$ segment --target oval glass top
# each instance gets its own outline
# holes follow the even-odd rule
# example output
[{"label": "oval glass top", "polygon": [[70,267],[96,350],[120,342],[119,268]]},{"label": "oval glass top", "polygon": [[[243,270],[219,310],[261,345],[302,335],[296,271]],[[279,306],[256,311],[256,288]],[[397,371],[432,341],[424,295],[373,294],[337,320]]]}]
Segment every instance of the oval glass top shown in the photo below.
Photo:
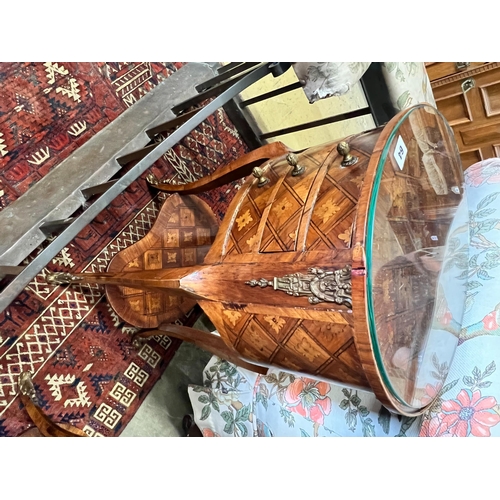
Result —
[{"label": "oval glass top", "polygon": [[429,105],[418,105],[408,110],[391,130],[384,130],[388,136],[379,159],[368,209],[366,243],[367,299],[370,334],[378,371],[390,394],[411,411],[417,411],[429,404],[443,386],[458,343],[466,295],[469,230],[462,166],[451,128],[439,112]]}]

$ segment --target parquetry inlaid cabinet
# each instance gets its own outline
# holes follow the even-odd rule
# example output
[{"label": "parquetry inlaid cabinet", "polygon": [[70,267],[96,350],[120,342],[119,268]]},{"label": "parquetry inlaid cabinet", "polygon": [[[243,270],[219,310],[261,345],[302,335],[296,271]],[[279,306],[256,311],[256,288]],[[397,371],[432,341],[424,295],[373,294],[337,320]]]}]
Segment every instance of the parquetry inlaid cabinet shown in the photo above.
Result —
[{"label": "parquetry inlaid cabinet", "polygon": [[[419,414],[427,403],[423,400],[425,386],[432,381],[433,364],[449,366],[457,343],[466,287],[459,267],[468,235],[464,197],[462,167],[451,129],[440,113],[428,105],[419,105],[401,112],[387,126],[294,154],[281,144],[267,145],[268,160],[254,152],[208,178],[181,187],[157,183],[157,187],[170,193],[149,236],[114,257],[106,274],[76,274],[67,279],[105,284],[109,301],[119,315],[136,326],[153,329],[170,322],[198,302],[215,325],[229,356],[261,366],[275,366],[356,387],[370,388],[389,409],[409,415]],[[207,205],[192,193],[252,172],[235,197],[220,227]]]}]

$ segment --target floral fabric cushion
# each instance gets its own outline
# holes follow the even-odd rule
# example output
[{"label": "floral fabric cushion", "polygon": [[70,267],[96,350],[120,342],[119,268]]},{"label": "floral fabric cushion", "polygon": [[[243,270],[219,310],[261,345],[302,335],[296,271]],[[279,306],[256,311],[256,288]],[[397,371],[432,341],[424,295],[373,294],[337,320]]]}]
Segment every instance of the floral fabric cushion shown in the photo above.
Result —
[{"label": "floral fabric cushion", "polygon": [[205,436],[381,436],[474,437],[500,436],[500,368],[496,367],[500,360],[500,159],[490,159],[472,165],[465,171],[465,188],[469,213],[470,242],[465,255],[459,256],[454,264],[462,271],[458,278],[466,281],[468,290],[462,329],[457,331],[458,345],[453,361],[450,367],[435,360],[435,383],[426,387],[428,402],[437,395],[437,399],[424,415],[414,418],[403,417],[389,413],[370,392],[345,388],[307,377],[293,375],[273,368],[264,376],[237,367],[214,356],[204,371],[204,387],[192,386],[188,389],[197,424]]},{"label": "floral fabric cushion", "polygon": [[[293,66],[298,78],[304,85],[303,90],[311,104],[318,100],[333,96],[339,96],[348,92],[361,78],[371,63],[365,62],[295,62]],[[384,62],[381,67],[387,84],[393,105],[398,111],[419,103],[427,102],[435,106],[435,102],[430,83],[424,63],[418,62]]]},{"label": "floral fabric cushion", "polygon": [[420,62],[384,62],[382,65],[382,70],[391,98],[393,104],[398,111],[402,110],[420,103],[428,103],[436,107],[436,105],[431,86],[425,67],[424,63]]}]

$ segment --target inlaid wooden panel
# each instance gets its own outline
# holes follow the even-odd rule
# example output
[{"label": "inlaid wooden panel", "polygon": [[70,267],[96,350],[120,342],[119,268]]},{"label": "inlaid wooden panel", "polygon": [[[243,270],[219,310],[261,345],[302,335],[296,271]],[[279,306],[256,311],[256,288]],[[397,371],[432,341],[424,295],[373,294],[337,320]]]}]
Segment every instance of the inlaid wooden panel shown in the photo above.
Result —
[{"label": "inlaid wooden panel", "polygon": [[[465,169],[470,166],[482,160],[483,160],[481,150],[479,149],[474,149],[476,150],[467,151],[460,153],[463,168]],[[496,156],[498,156],[498,152],[496,152]]]},{"label": "inlaid wooden panel", "polygon": [[486,110],[486,115],[489,116],[500,114],[500,82],[496,82],[491,84],[482,86],[481,89],[481,93],[485,110]]},{"label": "inlaid wooden panel", "polygon": [[272,200],[276,191],[283,180],[285,173],[289,171],[291,167],[282,162],[276,165],[263,166],[265,175],[270,181],[265,185],[259,188],[257,179],[250,179],[246,182],[254,182],[239,209],[230,232],[230,241],[227,250],[227,255],[234,253],[238,254],[251,252],[254,249],[258,249],[257,233],[262,215],[266,207]]},{"label": "inlaid wooden panel", "polygon": [[354,142],[351,146],[351,154],[358,156],[358,163],[350,167],[344,168],[340,166],[342,157],[338,157],[330,166],[321,186],[311,215],[306,242],[306,249],[309,251],[351,248],[352,225],[354,221],[357,202],[361,186],[368,163],[369,156],[360,149],[359,150]]},{"label": "inlaid wooden panel", "polygon": [[[151,230],[142,240],[123,250],[114,257],[109,266],[108,272],[127,272],[157,270],[191,266],[202,263],[214,239],[218,229],[217,220],[206,203],[192,195],[180,196],[176,194],[171,196],[165,201]],[[191,309],[196,304],[194,300],[177,295],[170,295],[162,291],[149,291],[112,285],[106,285],[106,294],[109,302],[119,316],[136,327],[151,328],[157,327],[161,322],[174,321]]]},{"label": "inlaid wooden panel", "polygon": [[459,93],[451,95],[436,101],[439,109],[443,114],[451,126],[467,123],[471,123],[472,119],[470,108],[467,95],[460,91]]},{"label": "inlaid wooden panel", "polygon": [[[314,147],[299,155],[299,165],[305,166],[305,172],[298,176],[291,176],[292,168],[284,158],[280,161],[263,165],[264,174],[271,182],[259,188],[256,179],[250,178],[247,182],[252,184],[245,197],[238,208],[230,232],[230,239],[225,254],[234,256],[240,254],[264,252],[262,253],[293,251],[297,248],[297,240],[300,235],[300,228],[303,223],[304,210],[308,210],[309,199],[316,197],[315,180],[323,164],[335,148],[336,143]],[[215,250],[210,253],[215,255]]]},{"label": "inlaid wooden panel", "polygon": [[231,305],[204,301],[200,304],[214,324],[226,343],[237,351],[243,358],[269,365],[322,377],[332,380],[348,382],[361,387],[369,387],[363,374],[360,361],[357,355],[353,339],[352,315],[326,312],[321,313],[320,320],[306,319],[307,315],[301,318],[299,313],[291,317],[283,310],[276,308],[272,312],[262,313],[250,312],[250,307],[235,307]]},{"label": "inlaid wooden panel", "polygon": [[327,144],[299,155],[299,164],[306,167],[305,174],[295,177],[291,177],[291,168],[284,160],[268,169],[265,174],[272,182],[259,189],[255,180],[239,204],[230,229],[233,248],[218,266],[198,270],[194,278],[184,278],[181,284],[200,296],[200,304],[211,319],[226,343],[237,351],[245,359],[338,381],[348,382],[358,386],[367,387],[353,339],[353,316],[346,305],[325,302],[311,303],[306,296],[294,296],[272,287],[248,286],[248,280],[288,276],[294,273],[308,274],[313,263],[322,261],[326,270],[340,269],[351,262],[351,234],[357,202],[370,155],[381,130],[377,130],[348,138],[352,154],[358,157],[358,163],[350,167],[341,167],[342,158],[336,151],[337,143]]},{"label": "inlaid wooden panel", "polygon": [[321,164],[313,155],[301,154],[299,164],[305,168],[305,172],[298,176],[292,176],[291,172],[287,174],[280,187],[272,204],[266,220],[260,247],[260,252],[269,252],[292,251],[296,250],[296,241],[305,203],[310,193],[311,187],[318,173]]}]

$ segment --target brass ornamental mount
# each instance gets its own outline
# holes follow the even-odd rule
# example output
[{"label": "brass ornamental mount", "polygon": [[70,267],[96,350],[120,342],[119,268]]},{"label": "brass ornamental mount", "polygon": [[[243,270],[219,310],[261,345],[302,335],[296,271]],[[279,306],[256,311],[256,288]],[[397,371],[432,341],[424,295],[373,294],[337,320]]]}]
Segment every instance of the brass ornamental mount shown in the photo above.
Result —
[{"label": "brass ornamental mount", "polygon": [[258,179],[259,180],[258,185],[258,187],[261,187],[265,185],[269,182],[268,178],[264,176],[264,171],[263,169],[259,167],[255,167],[252,172],[252,175]]},{"label": "brass ornamental mount", "polygon": [[292,176],[296,176],[300,175],[305,172],[305,167],[298,164],[298,157],[295,153],[290,153],[286,155],[286,159],[289,165],[293,167],[293,169],[291,173]]},{"label": "brass ornamental mount", "polygon": [[160,182],[158,178],[152,173],[149,173],[146,177],[146,181],[150,184],[154,186],[156,186],[160,184]]},{"label": "brass ornamental mount", "polygon": [[177,184],[175,183],[177,182],[166,179],[158,179],[153,173],[149,173],[146,177],[146,180],[150,185],[155,186],[167,184]]},{"label": "brass ornamental mount", "polygon": [[341,141],[337,146],[337,151],[340,155],[344,157],[341,163],[343,167],[351,166],[357,163],[359,158],[350,154],[350,147],[348,143],[344,141]]},{"label": "brass ornamental mount", "polygon": [[28,397],[36,404],[36,393],[32,379],[32,374],[28,371],[24,371],[19,375],[18,380],[18,384],[20,393]]},{"label": "brass ornamental mount", "polygon": [[279,277],[275,277],[269,280],[263,278],[258,280],[253,279],[244,283],[253,287],[258,286],[262,288],[270,287],[296,297],[307,296],[310,304],[317,304],[321,302],[332,302],[345,305],[351,308],[352,304],[351,269],[351,265],[346,265],[344,268],[333,271],[325,271],[319,268],[313,268],[309,269],[309,274],[296,273]]},{"label": "brass ornamental mount", "polygon": [[131,340],[132,345],[134,349],[139,350],[141,349],[143,345],[147,342],[148,339],[140,336],[141,332],[142,331],[137,331],[139,332],[134,333]]},{"label": "brass ornamental mount", "polygon": [[55,285],[65,285],[70,284],[74,282],[83,280],[83,277],[74,276],[70,273],[64,272],[55,272],[53,273],[47,273],[45,279],[48,284]]}]

